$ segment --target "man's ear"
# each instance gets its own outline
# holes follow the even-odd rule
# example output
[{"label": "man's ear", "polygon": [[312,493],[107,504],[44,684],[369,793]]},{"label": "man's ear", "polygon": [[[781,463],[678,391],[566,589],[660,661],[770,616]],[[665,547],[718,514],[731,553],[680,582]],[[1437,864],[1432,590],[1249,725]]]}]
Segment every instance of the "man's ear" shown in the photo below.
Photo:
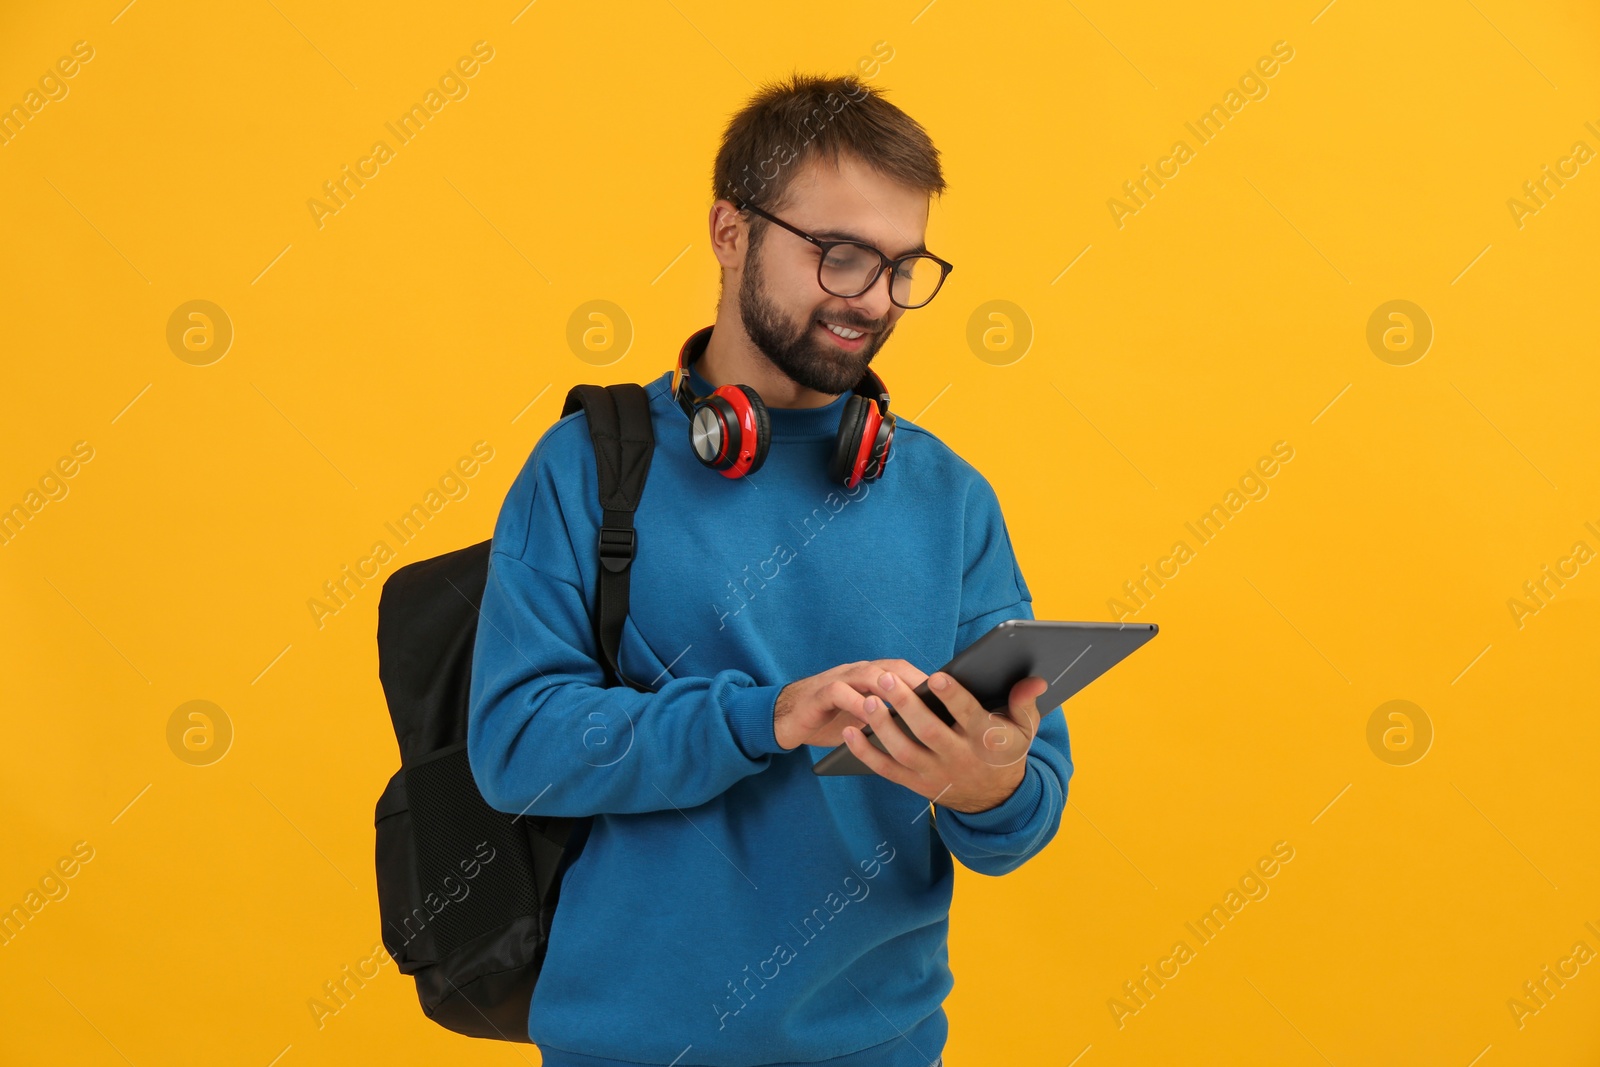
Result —
[{"label": "man's ear", "polygon": [[748,249],[748,225],[737,208],[728,199],[717,199],[710,209],[709,226],[713,252],[722,268],[741,269]]}]

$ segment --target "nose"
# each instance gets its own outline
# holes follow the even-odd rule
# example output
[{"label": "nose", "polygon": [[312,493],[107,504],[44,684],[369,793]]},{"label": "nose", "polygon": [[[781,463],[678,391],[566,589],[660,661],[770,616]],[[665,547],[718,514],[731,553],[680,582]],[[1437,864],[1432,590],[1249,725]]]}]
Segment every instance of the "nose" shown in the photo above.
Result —
[{"label": "nose", "polygon": [[874,322],[884,322],[886,316],[892,316],[895,311],[899,310],[892,302],[889,295],[891,272],[887,269],[882,271],[877,279],[862,293],[846,301],[852,309]]}]

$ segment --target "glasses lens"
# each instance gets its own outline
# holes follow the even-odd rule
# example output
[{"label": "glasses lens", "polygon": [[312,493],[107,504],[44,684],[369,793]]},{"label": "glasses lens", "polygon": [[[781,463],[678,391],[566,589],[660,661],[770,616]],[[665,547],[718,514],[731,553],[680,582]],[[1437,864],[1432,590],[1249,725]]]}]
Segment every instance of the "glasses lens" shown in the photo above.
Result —
[{"label": "glasses lens", "polygon": [[915,256],[901,262],[896,269],[892,283],[892,295],[895,302],[907,308],[919,307],[931,300],[942,283],[943,269],[939,261],[927,256]]},{"label": "glasses lens", "polygon": [[[834,295],[845,297],[858,296],[867,288],[881,264],[878,252],[867,246],[850,243],[840,243],[831,248],[820,264],[820,278],[823,288]],[[894,302],[904,307],[917,307],[930,301],[942,282],[943,270],[936,260],[927,256],[913,256],[901,262],[893,274],[891,295]]]},{"label": "glasses lens", "polygon": [[820,279],[824,289],[835,295],[844,296],[855,296],[864,291],[881,262],[877,252],[863,245],[841,243],[830,248],[820,263]]}]

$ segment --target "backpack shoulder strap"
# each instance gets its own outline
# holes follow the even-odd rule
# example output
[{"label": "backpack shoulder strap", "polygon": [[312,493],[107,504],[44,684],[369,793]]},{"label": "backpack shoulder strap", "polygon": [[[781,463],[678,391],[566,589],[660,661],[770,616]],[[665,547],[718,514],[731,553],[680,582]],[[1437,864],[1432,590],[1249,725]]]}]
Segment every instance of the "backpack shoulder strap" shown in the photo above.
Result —
[{"label": "backpack shoulder strap", "polygon": [[562,412],[563,417],[583,407],[596,457],[600,503],[603,513],[597,545],[600,560],[599,605],[595,622],[598,641],[611,676],[636,689],[653,693],[655,688],[629,679],[619,668],[618,657],[622,627],[629,607],[629,576],[637,542],[633,520],[646,480],[655,445],[646,389],[636,383],[619,383],[608,386],[576,385],[569,390]]}]

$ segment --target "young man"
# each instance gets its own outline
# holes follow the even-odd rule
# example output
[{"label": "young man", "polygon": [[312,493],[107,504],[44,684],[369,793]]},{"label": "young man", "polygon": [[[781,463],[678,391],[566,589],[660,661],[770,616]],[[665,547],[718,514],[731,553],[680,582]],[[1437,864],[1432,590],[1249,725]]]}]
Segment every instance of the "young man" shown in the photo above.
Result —
[{"label": "young man", "polygon": [[[995,493],[984,477],[927,431],[899,418],[887,458],[853,387],[879,392],[867,368],[906,309],[937,293],[944,262],[900,258],[922,252],[930,197],[945,188],[936,151],[919,124],[855,79],[796,78],[761,91],[729,124],[716,161],[709,236],[725,282],[713,326],[696,332],[648,393],[657,447],[635,518],[638,541],[618,669],[657,691],[608,686],[594,634],[601,512],[592,444],[580,409],[542,435],[498,515],[471,679],[468,755],[485,799],[500,811],[595,818],[580,855],[567,871],[528,1025],[548,1067],[636,1067],[640,1064],[790,1067],[928,1067],[941,1061],[948,1028],[942,1002],[954,984],[946,952],[954,857],[993,877],[1018,868],[1056,835],[1072,769],[1064,715],[1034,707],[1045,681],[1027,678],[1011,690],[1009,716],[985,713],[958,683],[934,686],[959,725],[946,726],[909,690],[1000,621],[1034,616]],[[726,411],[764,409],[768,441],[741,433],[717,468],[731,424],[695,414],[720,385]],[[875,773],[818,777],[812,763],[843,742]],[[928,747],[919,747],[887,718],[887,702]],[[869,722],[890,751],[881,754],[858,735]]]}]

